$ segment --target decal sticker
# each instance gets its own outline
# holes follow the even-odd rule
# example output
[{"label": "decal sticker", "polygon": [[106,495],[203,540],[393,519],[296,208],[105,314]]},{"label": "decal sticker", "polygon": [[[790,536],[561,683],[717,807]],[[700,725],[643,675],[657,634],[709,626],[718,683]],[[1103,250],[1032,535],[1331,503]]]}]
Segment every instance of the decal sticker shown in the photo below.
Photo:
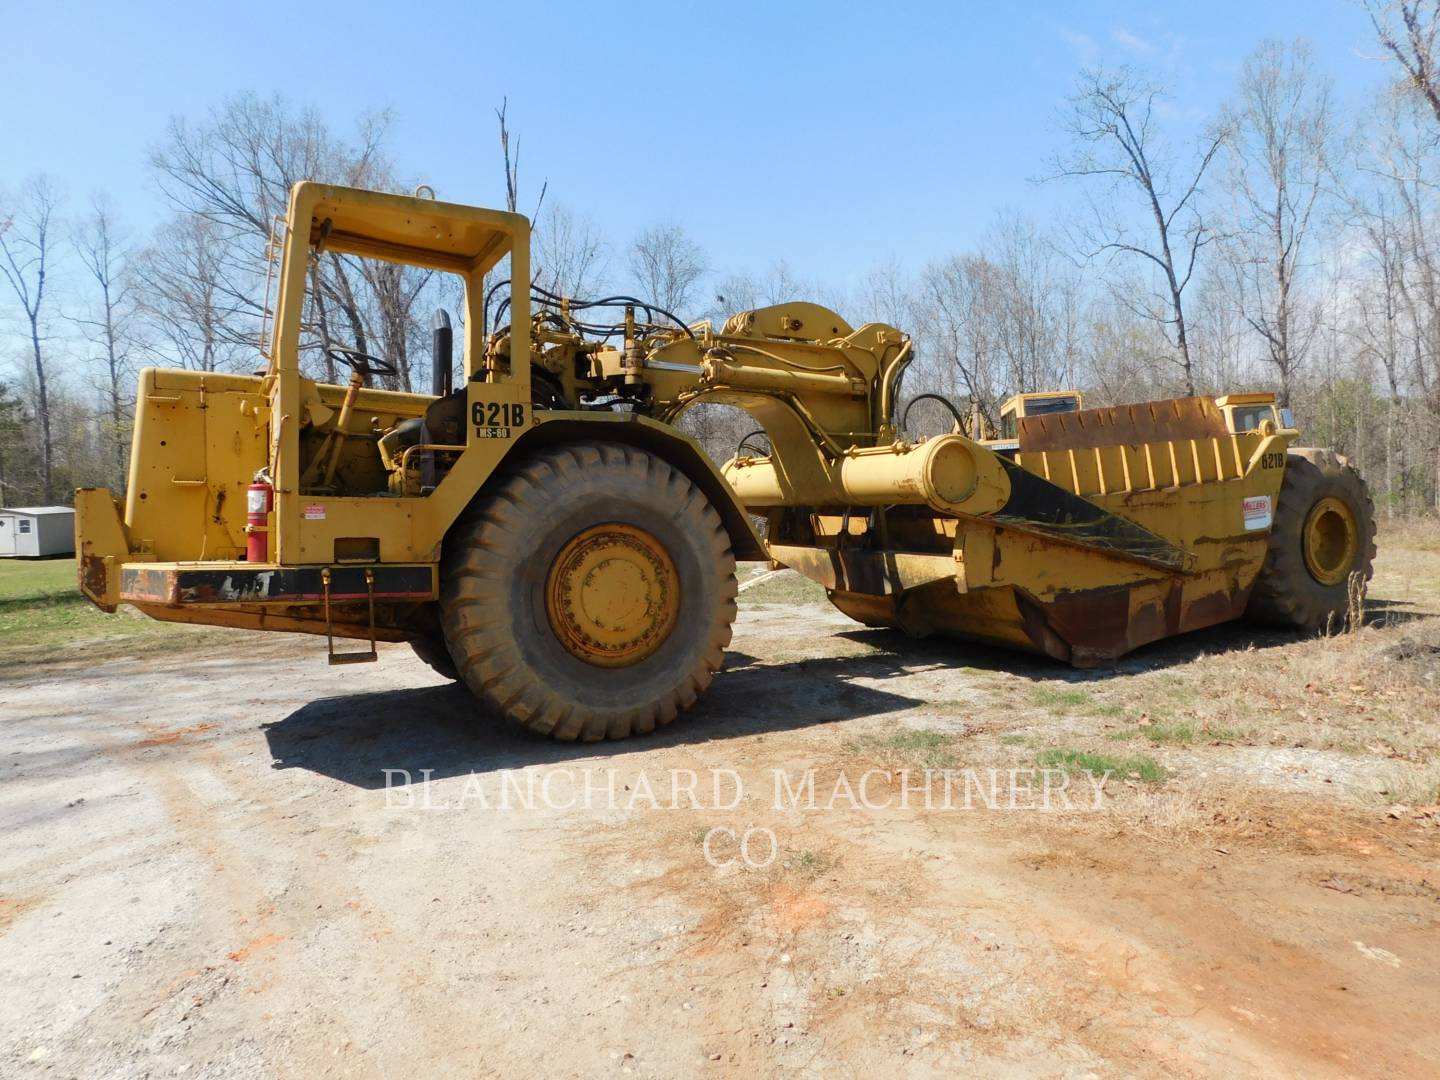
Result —
[{"label": "decal sticker", "polygon": [[518,403],[498,402],[473,402],[471,409],[471,417],[477,438],[507,439],[511,438],[513,428],[524,427],[526,420],[526,406]]},{"label": "decal sticker", "polygon": [[324,505],[320,504],[308,504],[303,509],[303,517],[307,520],[326,520],[326,509]]},{"label": "decal sticker", "polygon": [[1272,501],[1269,495],[1243,498],[1242,508],[1244,527],[1247,531],[1251,531],[1270,528],[1272,521]]}]

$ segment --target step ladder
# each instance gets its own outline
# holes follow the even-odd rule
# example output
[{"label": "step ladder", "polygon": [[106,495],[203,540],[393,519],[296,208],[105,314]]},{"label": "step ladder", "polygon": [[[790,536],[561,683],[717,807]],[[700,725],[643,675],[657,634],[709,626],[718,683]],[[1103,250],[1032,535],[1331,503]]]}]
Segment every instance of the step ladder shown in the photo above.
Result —
[{"label": "step ladder", "polygon": [[324,604],[324,615],[326,628],[328,661],[330,665],[338,665],[371,662],[378,660],[376,644],[374,591],[374,570],[370,567],[365,568],[368,614],[369,651],[358,651],[336,652],[331,615],[331,568],[326,567],[321,570]]}]

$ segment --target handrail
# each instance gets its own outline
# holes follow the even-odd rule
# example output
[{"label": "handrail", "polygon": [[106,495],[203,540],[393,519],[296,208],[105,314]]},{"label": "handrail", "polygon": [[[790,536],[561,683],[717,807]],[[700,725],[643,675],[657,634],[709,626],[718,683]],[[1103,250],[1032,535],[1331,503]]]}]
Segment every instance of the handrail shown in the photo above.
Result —
[{"label": "handrail", "polygon": [[273,350],[274,342],[270,336],[274,326],[274,306],[272,302],[272,283],[278,287],[278,277],[275,273],[275,266],[283,259],[283,245],[281,234],[286,224],[285,215],[275,214],[272,220],[272,226],[265,252],[265,260],[267,264],[266,280],[262,310],[262,319],[259,330],[257,344],[261,355],[273,364],[274,360]]},{"label": "handrail", "polygon": [[420,451],[426,451],[463,452],[468,448],[463,445],[421,443],[406,448],[402,454],[400,464],[402,473],[407,469],[410,456],[414,453]]}]

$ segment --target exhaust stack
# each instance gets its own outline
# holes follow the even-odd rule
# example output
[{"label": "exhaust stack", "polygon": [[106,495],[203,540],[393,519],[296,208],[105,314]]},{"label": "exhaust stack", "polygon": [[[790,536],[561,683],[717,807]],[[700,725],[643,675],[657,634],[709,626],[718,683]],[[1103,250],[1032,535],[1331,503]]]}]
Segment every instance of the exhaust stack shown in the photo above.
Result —
[{"label": "exhaust stack", "polygon": [[451,393],[453,385],[453,333],[449,314],[443,308],[436,310],[432,318],[432,394],[437,397],[442,397]]}]

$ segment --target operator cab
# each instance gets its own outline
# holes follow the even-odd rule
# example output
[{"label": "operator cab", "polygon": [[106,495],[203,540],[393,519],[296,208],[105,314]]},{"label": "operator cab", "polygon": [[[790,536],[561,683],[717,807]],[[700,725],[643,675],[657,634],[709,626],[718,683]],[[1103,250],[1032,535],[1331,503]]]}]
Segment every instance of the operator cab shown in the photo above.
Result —
[{"label": "operator cab", "polygon": [[1025,417],[1077,412],[1083,408],[1082,395],[1076,391],[1052,391],[1014,394],[1001,405],[1001,440],[1018,439],[1020,418]]},{"label": "operator cab", "polygon": [[1259,429],[1262,423],[1268,421],[1277,428],[1294,429],[1293,415],[1290,409],[1277,407],[1274,393],[1226,394],[1215,399],[1215,403],[1225,417],[1228,430],[1237,434]]},{"label": "operator cab", "polygon": [[423,415],[402,420],[378,437],[377,444],[383,466],[389,475],[388,488],[393,495],[429,494],[464,451],[466,391],[453,388],[453,333],[449,312],[440,307],[431,319],[431,393],[434,398]]},{"label": "operator cab", "polygon": [[1066,390],[1061,391],[1026,392],[1013,395],[1003,402],[1000,412],[1000,437],[980,441],[997,453],[1009,454],[1019,450],[1019,420],[1026,417],[1078,412],[1083,408],[1083,397],[1079,391]]}]

